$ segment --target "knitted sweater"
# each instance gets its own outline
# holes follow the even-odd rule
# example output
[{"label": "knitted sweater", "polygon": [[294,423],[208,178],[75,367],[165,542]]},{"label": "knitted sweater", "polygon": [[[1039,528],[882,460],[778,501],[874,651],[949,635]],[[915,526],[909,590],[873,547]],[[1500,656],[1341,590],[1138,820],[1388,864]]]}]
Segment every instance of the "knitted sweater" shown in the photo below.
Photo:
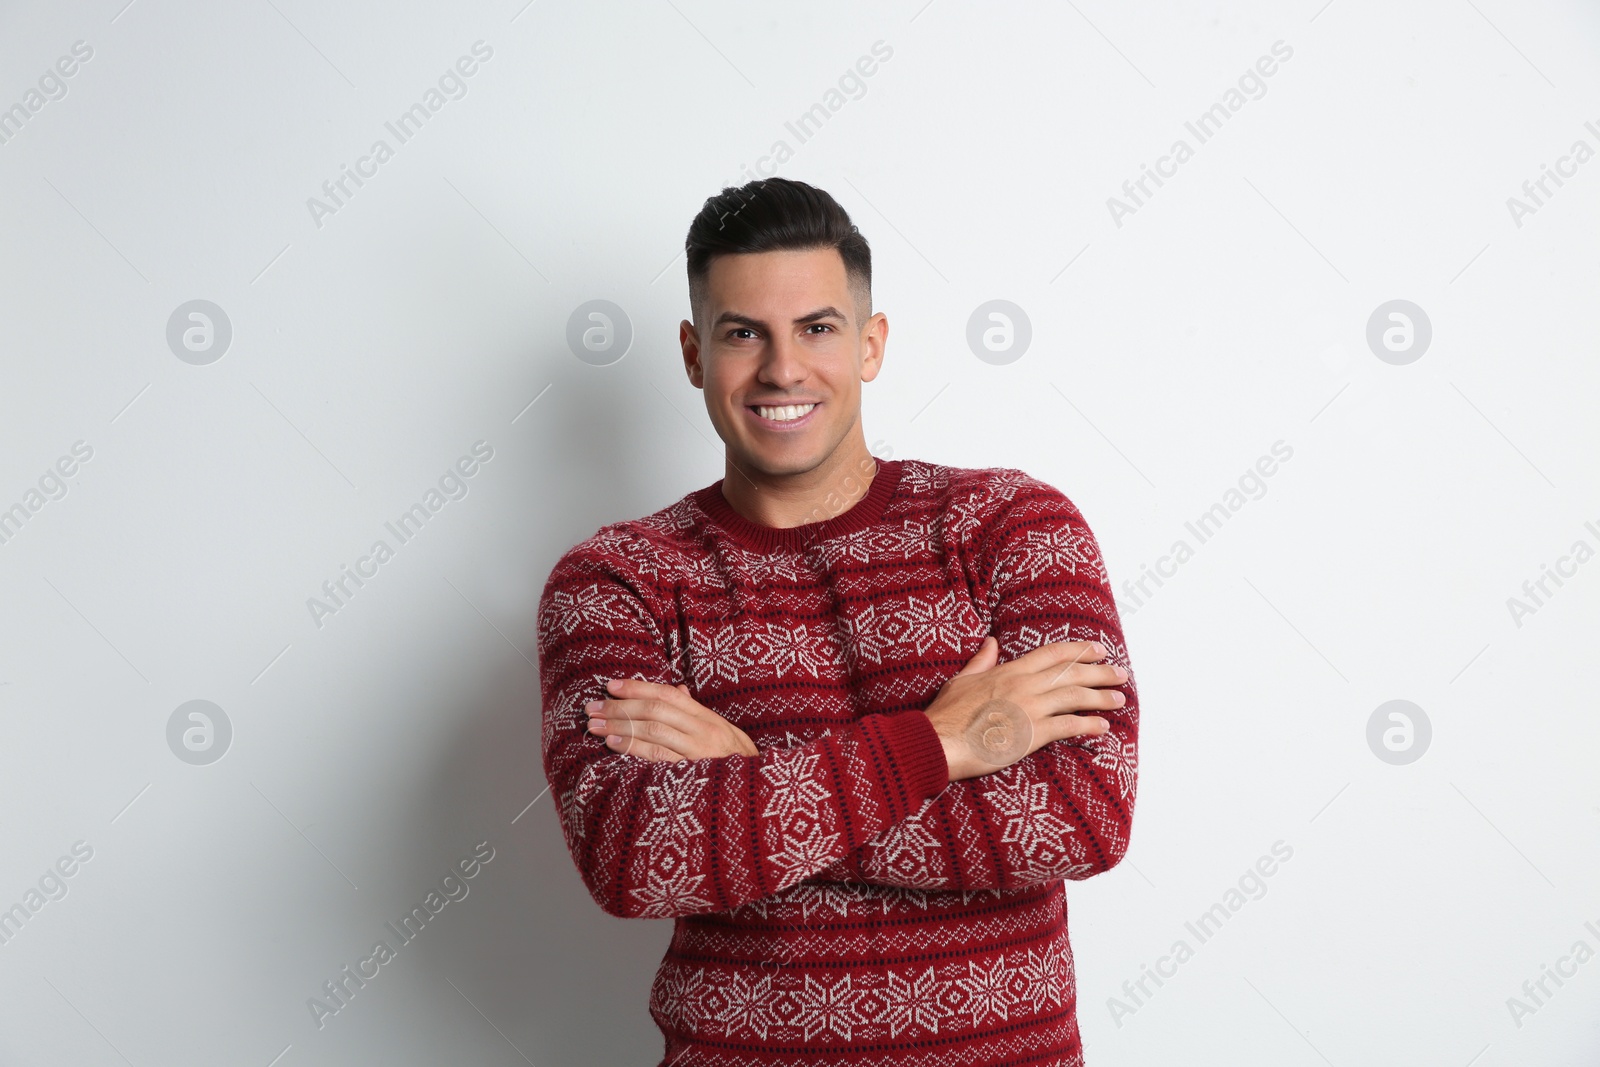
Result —
[{"label": "knitted sweater", "polygon": [[[1058,490],[1013,468],[955,468],[907,458],[881,461],[865,496],[826,520],[780,530],[743,519],[723,498],[721,480],[641,519],[610,524],[563,554],[546,583],[538,612],[543,762],[567,844],[589,893],[612,916],[674,918],[674,934],[651,991],[649,1010],[665,1035],[664,1064],[672,1067],[1081,1065],[1082,1059],[1063,879],[1083,879],[1116,865],[1128,846],[1136,784],[1138,699],[1123,635],[1098,544],[1078,509]],[[1123,708],[1098,712],[1112,727],[1102,736],[1055,741],[997,773],[950,783],[941,743],[923,710],[992,632],[1004,662],[1049,641],[1098,640],[1129,674]],[[746,732],[760,753],[670,763],[613,753],[586,729],[585,702],[604,697],[607,677],[632,677],[677,686]]]}]

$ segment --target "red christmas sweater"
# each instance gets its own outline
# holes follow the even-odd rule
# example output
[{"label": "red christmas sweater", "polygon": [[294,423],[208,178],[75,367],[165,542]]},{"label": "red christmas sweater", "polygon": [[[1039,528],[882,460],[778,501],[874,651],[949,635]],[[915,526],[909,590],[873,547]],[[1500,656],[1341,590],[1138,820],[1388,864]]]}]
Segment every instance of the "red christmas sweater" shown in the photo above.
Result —
[{"label": "red christmas sweater", "polygon": [[[645,518],[608,525],[561,556],[543,589],[538,616],[543,762],[568,847],[593,898],[612,916],[674,918],[674,934],[649,996],[670,1067],[1081,1065],[1064,879],[1083,879],[1113,867],[1127,850],[1136,788],[1138,699],[1123,635],[1098,544],[1080,512],[1061,491],[1014,468],[965,469],[910,459],[880,460],[865,497],[828,520],[780,530],[744,519],[724,499],[720,480]],[[1098,713],[1112,725],[1101,737],[1055,741],[997,773],[951,783],[939,738],[922,711],[992,632],[1003,662],[1053,640],[1097,640],[1129,674],[1123,708]],[[612,676],[687,685],[694,698],[747,732],[760,753],[663,764],[612,752],[586,730],[585,706]]]}]

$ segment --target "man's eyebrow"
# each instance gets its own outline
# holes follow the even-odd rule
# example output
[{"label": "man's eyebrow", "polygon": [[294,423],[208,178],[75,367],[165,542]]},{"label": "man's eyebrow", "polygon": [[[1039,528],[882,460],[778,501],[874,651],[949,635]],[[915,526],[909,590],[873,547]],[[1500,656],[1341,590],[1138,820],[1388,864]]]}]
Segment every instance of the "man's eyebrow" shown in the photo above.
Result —
[{"label": "man's eyebrow", "polygon": [[[756,329],[766,329],[767,323],[754,317],[732,312],[722,312],[713,323],[713,329],[732,323]],[[825,306],[793,319],[793,325],[805,325],[825,319],[831,318],[848,323],[847,317],[834,306]]]}]

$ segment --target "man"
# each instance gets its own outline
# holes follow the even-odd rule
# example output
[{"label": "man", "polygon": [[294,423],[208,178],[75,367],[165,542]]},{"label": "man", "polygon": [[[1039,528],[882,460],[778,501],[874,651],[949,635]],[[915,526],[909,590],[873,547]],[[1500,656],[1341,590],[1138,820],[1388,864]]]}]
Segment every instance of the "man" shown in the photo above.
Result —
[{"label": "man", "polygon": [[685,367],[727,449],[725,477],[642,519],[609,525],[565,553],[547,580],[538,615],[544,765],[570,851],[592,896],[610,915],[675,918],[673,939],[653,985],[649,1009],[666,1037],[663,1066],[1082,1064],[1063,879],[1082,879],[1116,865],[1128,846],[1136,781],[1137,695],[1107,574],[1094,537],[1078,510],[1060,491],[1013,468],[969,469],[869,454],[861,425],[861,386],[881,370],[888,322],[871,310],[869,245],[827,192],[776,177],[708,198],[686,237],[692,319],[679,326]]}]

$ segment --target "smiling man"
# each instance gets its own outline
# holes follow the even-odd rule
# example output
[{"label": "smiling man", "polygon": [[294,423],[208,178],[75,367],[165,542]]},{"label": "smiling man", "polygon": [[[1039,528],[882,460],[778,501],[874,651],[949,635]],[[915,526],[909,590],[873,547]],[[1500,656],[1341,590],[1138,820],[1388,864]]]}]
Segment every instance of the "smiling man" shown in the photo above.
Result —
[{"label": "smiling man", "polygon": [[1111,869],[1128,848],[1137,774],[1138,698],[1105,566],[1090,527],[1065,494],[1015,468],[971,468],[871,456],[861,426],[861,388],[881,371],[889,323],[872,309],[868,242],[827,192],[775,177],[707,199],[686,237],[692,319],[679,327],[685,367],[726,447],[725,477],[644,518],[609,525],[563,554],[546,582],[538,615],[544,766],[569,850],[592,897],[612,916],[674,918],[674,934],[649,998],[670,1067],[855,1064],[1082,1065],[1064,883]]}]

